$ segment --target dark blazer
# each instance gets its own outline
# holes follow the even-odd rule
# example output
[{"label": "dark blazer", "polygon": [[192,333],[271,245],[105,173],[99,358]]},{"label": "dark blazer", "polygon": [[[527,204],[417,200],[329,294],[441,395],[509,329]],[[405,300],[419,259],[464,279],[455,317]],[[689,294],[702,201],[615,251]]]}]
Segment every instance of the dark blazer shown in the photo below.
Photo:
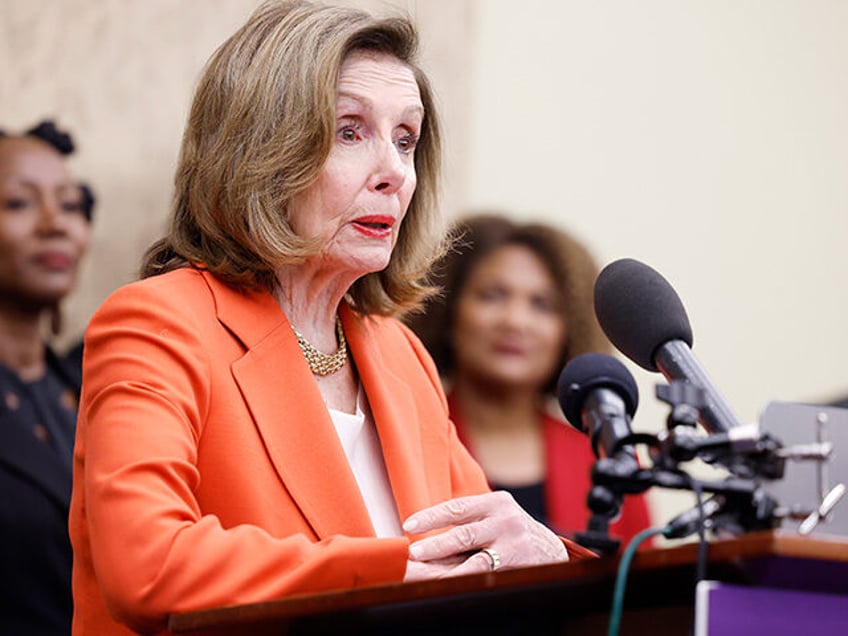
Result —
[{"label": "dark blazer", "polygon": [[79,391],[79,370],[48,350],[47,358],[51,389],[56,389],[56,402],[49,406],[55,416],[50,425],[42,424],[44,404],[33,404],[35,398],[9,369],[0,369],[0,633],[12,635],[52,636],[70,634],[72,614],[71,577],[72,556],[67,527],[72,479],[69,448],[58,449],[45,441],[46,431],[56,430],[63,439],[72,440],[75,406]]}]

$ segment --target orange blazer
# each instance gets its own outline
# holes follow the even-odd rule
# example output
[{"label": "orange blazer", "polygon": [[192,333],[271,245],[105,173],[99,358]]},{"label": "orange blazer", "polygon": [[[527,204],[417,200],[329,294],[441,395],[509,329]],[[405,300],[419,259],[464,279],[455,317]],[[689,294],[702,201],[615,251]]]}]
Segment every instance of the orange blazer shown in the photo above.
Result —
[{"label": "orange blazer", "polygon": [[[73,548],[74,634],[103,636],[141,631],[164,634],[169,613],[267,600],[287,595],[402,581],[410,537],[378,539],[327,410],[288,321],[271,293],[238,293],[208,273],[186,268],[125,286],[113,294],[93,316],[86,334],[83,385],[76,442],[70,531]],[[483,473],[458,440],[434,364],[416,337],[396,319],[358,316],[344,303],[339,311],[352,356],[371,407],[401,520],[418,510],[450,498],[489,491]]]}]

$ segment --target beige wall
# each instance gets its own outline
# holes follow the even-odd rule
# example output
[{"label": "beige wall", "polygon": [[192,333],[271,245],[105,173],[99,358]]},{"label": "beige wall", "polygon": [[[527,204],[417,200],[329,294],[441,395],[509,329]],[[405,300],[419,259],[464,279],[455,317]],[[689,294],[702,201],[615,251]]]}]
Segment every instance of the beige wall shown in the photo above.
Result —
[{"label": "beige wall", "polygon": [[[848,178],[848,4],[839,0],[579,0],[363,0],[350,3],[371,8],[396,6],[411,12],[422,26],[424,56],[440,98],[448,136],[446,208],[450,214],[477,206],[499,206],[520,216],[547,219],[567,227],[586,240],[603,263],[630,255],[661,269],[680,293],[694,325],[697,355],[742,418],[753,421],[765,400],[826,399],[848,390],[848,285]],[[93,183],[99,196],[93,247],[80,288],[68,304],[69,338],[80,334],[91,312],[113,288],[132,279],[142,251],[161,232],[169,204],[172,173],[192,88],[204,61],[256,6],[255,0],[0,0],[0,126],[15,129],[51,115],[74,133],[80,145],[72,167]],[[663,425],[665,410],[652,398],[655,375],[633,368],[643,395],[634,427],[654,431]],[[692,500],[656,493],[661,519]]]}]

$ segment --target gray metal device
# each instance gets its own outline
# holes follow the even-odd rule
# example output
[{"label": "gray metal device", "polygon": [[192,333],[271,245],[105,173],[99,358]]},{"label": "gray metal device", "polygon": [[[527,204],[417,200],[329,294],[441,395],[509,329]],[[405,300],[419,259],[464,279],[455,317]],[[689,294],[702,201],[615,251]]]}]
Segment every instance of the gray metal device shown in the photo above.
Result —
[{"label": "gray metal device", "polygon": [[[759,432],[768,434],[780,441],[789,453],[783,479],[768,482],[764,487],[784,511],[782,528],[796,530],[804,534],[823,534],[848,536],[848,497],[843,496],[848,485],[848,409],[810,404],[773,401],[768,403],[760,413]],[[829,448],[828,457],[818,459],[806,456],[805,449]],[[808,454],[814,457],[815,451]]]}]

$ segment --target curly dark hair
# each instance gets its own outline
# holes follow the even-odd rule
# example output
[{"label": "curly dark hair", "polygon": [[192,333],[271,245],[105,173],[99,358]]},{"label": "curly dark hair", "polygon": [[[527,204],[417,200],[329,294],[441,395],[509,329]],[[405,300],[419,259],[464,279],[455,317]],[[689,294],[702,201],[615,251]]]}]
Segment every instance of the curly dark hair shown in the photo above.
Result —
[{"label": "curly dark hair", "polygon": [[550,225],[539,223],[517,223],[498,213],[479,213],[459,221],[453,226],[454,246],[432,269],[430,281],[441,289],[441,293],[430,298],[423,311],[406,317],[406,322],[420,338],[432,356],[442,376],[450,378],[455,370],[455,360],[451,343],[458,300],[471,272],[483,258],[504,245],[519,245],[530,249],[545,265],[557,283],[563,309],[562,319],[566,327],[567,339],[555,371],[546,381],[544,391],[551,396],[556,396],[556,383],[560,370],[574,356],[588,352],[610,353],[612,349],[594,314],[593,289],[598,270],[596,263],[587,248],[569,234]]},{"label": "curly dark hair", "polygon": [[82,210],[85,217],[89,222],[91,222],[96,201],[95,196],[90,186],[85,183],[80,183],[79,185],[82,197]]},{"label": "curly dark hair", "polygon": [[72,138],[70,134],[57,128],[52,120],[45,120],[25,132],[26,136],[35,137],[44,141],[50,145],[63,155],[69,155],[74,152],[75,146]]},{"label": "curly dark hair", "polygon": [[[22,136],[36,138],[48,144],[63,156],[74,154],[75,146],[73,139],[68,132],[56,127],[54,120],[43,120],[33,127],[25,131]],[[87,221],[91,222],[96,201],[93,191],[87,183],[79,183],[82,199],[82,211]],[[0,138],[11,136],[4,131],[0,129]]]}]

